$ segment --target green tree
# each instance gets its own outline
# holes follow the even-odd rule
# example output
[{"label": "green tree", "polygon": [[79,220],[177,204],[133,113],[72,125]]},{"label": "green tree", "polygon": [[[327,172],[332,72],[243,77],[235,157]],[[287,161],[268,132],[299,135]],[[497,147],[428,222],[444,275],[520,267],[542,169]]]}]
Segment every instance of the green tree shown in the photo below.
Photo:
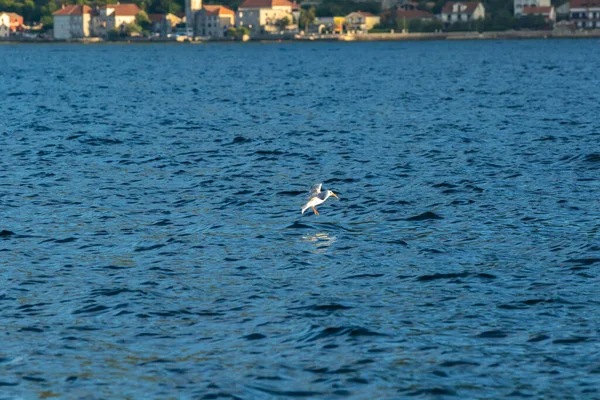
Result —
[{"label": "green tree", "polygon": [[397,21],[396,20],[398,30],[402,32],[403,31],[409,29],[409,23],[410,21],[405,18],[398,18]]},{"label": "green tree", "polygon": [[226,30],[225,35],[226,37],[235,38],[238,36],[238,32],[236,28],[232,26]]},{"label": "green tree", "polygon": [[442,31],[443,29],[443,22],[436,18],[434,19],[423,23],[422,28],[422,32],[431,32]]},{"label": "green tree", "polygon": [[53,29],[53,17],[49,15],[46,15],[42,16],[40,21],[43,26],[43,30],[46,31],[52,29]]},{"label": "green tree", "polygon": [[237,36],[235,36],[239,39],[242,39],[244,35],[249,35],[249,29],[246,27],[242,27],[244,26],[237,28],[236,33],[237,31]]},{"label": "green tree", "polygon": [[289,25],[290,25],[291,22],[289,18],[287,16],[276,21],[276,24],[280,30],[282,30]]},{"label": "green tree", "polygon": [[166,13],[164,14],[170,13],[175,14],[181,11],[182,5],[177,2],[173,0],[157,0],[153,5],[152,10],[153,12],[162,13]]},{"label": "green tree", "polygon": [[422,32],[423,30],[423,23],[421,19],[415,18],[417,19],[412,19],[408,24],[408,28],[409,32]]},{"label": "green tree", "polygon": [[111,28],[107,33],[108,40],[113,41],[114,41],[118,40],[120,36],[120,32],[118,28]]},{"label": "green tree", "polygon": [[142,32],[142,28],[141,26],[134,23],[130,24],[128,24],[125,26],[124,33],[128,36],[133,36],[131,35],[135,33],[137,34],[141,34]]},{"label": "green tree", "polygon": [[151,21],[149,19],[148,15],[145,11],[141,11],[136,15],[135,22],[136,24],[140,26],[143,30],[147,30],[149,29],[151,25]]},{"label": "green tree", "polygon": [[486,14],[485,25],[486,31],[503,31],[515,28],[516,23],[515,19],[510,12],[504,10],[494,13]]},{"label": "green tree", "polygon": [[381,13],[381,2],[365,1],[357,1],[357,2],[345,0],[323,0],[317,7],[315,12],[317,17],[323,17],[344,16],[355,11],[360,11],[369,12],[378,15]]},{"label": "green tree", "polygon": [[312,24],[316,18],[316,12],[314,7],[311,7],[311,8],[307,10],[303,8],[301,10],[299,19],[299,23],[300,27],[304,27],[305,32],[308,28],[308,25]]}]

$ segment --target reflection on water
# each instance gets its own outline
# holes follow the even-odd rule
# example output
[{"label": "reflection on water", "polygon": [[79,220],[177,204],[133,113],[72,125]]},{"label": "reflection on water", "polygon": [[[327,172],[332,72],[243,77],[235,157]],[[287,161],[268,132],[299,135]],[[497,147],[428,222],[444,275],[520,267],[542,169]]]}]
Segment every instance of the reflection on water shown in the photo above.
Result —
[{"label": "reflection on water", "polygon": [[317,248],[311,251],[314,253],[325,253],[328,248],[336,242],[337,238],[336,236],[332,236],[327,233],[317,233],[314,235],[306,235],[302,237],[302,241],[311,243]]}]

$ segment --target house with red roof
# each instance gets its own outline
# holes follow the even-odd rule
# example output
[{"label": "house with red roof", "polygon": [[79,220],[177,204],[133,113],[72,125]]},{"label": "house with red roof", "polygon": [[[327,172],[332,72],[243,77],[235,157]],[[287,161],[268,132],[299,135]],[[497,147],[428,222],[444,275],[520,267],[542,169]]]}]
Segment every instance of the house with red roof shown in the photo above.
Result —
[{"label": "house with red roof", "polygon": [[570,19],[574,22],[576,27],[582,29],[596,29],[600,28],[600,0],[570,0]]},{"label": "house with red roof", "polygon": [[526,16],[531,15],[544,17],[545,22],[552,24],[556,21],[556,14],[554,6],[548,6],[542,7],[534,6],[532,7],[524,7],[521,12],[520,16]]},{"label": "house with red roof", "polygon": [[430,12],[418,9],[419,3],[415,2],[407,2],[398,5],[396,8],[389,9],[383,12],[381,17],[382,23],[385,23],[389,25],[395,25],[397,24],[407,26],[412,20],[419,20],[425,22],[429,22],[435,20],[437,17]]},{"label": "house with red roof", "polygon": [[277,25],[278,21],[285,19],[286,17],[291,24],[293,20],[293,15],[292,13],[294,5],[289,0],[246,0],[239,6],[236,17],[236,27],[246,27],[252,32],[256,33],[265,31],[269,32],[278,30]]},{"label": "house with red roof", "polygon": [[353,12],[345,16],[346,27],[348,31],[361,32],[366,32],[371,29],[376,25],[380,23],[380,17],[371,13],[367,12],[357,11],[358,12]]},{"label": "house with red roof", "polygon": [[92,24],[94,34],[98,36],[106,36],[109,30],[115,28],[120,29],[124,29],[127,25],[135,23],[136,17],[141,10],[136,4],[108,4],[105,6],[99,8],[97,14],[93,17]]},{"label": "house with red roof", "polygon": [[195,14],[195,36],[208,37],[214,39],[219,39],[224,37],[228,28],[235,26],[235,12],[227,7],[220,5],[205,5],[202,9]]},{"label": "house with red roof", "polygon": [[440,14],[440,18],[445,25],[447,26],[457,22],[469,22],[479,20],[485,18],[485,10],[482,3],[473,1],[461,1],[457,2],[448,2],[444,5]]},{"label": "house with red roof", "polygon": [[7,37],[22,29],[24,23],[21,15],[11,12],[2,12],[0,15],[0,37]]},{"label": "house with red roof", "polygon": [[53,13],[54,34],[54,38],[60,40],[68,40],[89,37],[91,33],[91,28],[92,8],[86,5],[73,5],[65,6],[64,4],[62,8]]},{"label": "house with red roof", "polygon": [[148,17],[151,23],[151,27],[150,30],[154,33],[159,35],[162,37],[166,37],[174,31],[175,27],[183,22],[183,19],[171,13],[166,14],[148,14]]},{"label": "house with red roof", "polygon": [[530,8],[535,7],[551,7],[551,0],[513,0],[514,4],[514,15],[517,16],[523,14],[523,9],[526,7]]}]

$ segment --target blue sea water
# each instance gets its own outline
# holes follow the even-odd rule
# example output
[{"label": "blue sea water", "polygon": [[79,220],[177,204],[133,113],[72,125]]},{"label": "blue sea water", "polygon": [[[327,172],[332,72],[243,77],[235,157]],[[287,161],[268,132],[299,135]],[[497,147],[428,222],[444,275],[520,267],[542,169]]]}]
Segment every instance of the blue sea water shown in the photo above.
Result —
[{"label": "blue sea water", "polygon": [[[435,42],[185,45],[0,45],[0,282],[0,398],[141,399],[253,399],[312,398],[324,399],[477,398],[600,399],[600,85],[598,80],[599,40],[533,40],[529,41],[439,41]],[[340,196],[319,206],[320,215],[299,212],[310,186],[319,182]]]}]

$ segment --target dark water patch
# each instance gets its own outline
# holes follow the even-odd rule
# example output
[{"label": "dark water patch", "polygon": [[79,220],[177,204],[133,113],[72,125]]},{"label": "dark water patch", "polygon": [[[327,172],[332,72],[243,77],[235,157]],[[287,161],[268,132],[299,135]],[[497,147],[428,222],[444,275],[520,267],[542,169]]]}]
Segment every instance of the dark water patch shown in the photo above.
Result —
[{"label": "dark water patch", "polygon": [[67,329],[79,331],[88,332],[97,331],[102,329],[100,328],[91,326],[84,325],[80,326],[73,326],[67,327]]},{"label": "dark water patch", "polygon": [[406,393],[407,396],[415,397],[418,396],[458,396],[457,392],[451,389],[439,388],[425,388],[427,389],[422,389]]},{"label": "dark water patch", "polygon": [[528,340],[528,342],[532,342],[533,343],[542,341],[550,339],[550,336],[543,334],[539,334],[541,335],[537,335]]},{"label": "dark water patch", "polygon": [[72,314],[82,314],[97,313],[108,310],[109,308],[103,305],[92,305],[73,311]]},{"label": "dark water patch", "polygon": [[325,305],[318,305],[310,307],[308,307],[316,311],[335,311],[352,309],[353,307],[341,305],[342,304],[329,304]]},{"label": "dark water patch", "polygon": [[96,146],[113,145],[121,144],[124,143],[120,140],[108,137],[85,137],[79,140],[80,143],[92,146]]},{"label": "dark water patch", "polygon": [[125,293],[137,293],[144,294],[146,293],[140,290],[133,290],[125,288],[116,288],[114,289],[97,289],[93,290],[90,294],[90,296],[94,297],[101,296],[105,296],[110,297],[118,295]]},{"label": "dark water patch", "polygon": [[384,276],[384,274],[358,274],[354,275],[351,275],[344,278],[345,279],[363,279],[376,278]]},{"label": "dark water patch", "polygon": [[277,193],[277,195],[288,196],[297,196],[305,194],[307,195],[307,191],[296,191],[291,190],[287,191],[281,191]]},{"label": "dark water patch", "polygon": [[47,380],[43,378],[32,376],[23,376],[22,379],[28,381],[32,382],[36,382],[40,383],[42,382],[46,382]]},{"label": "dark water patch", "polygon": [[306,340],[310,342],[326,338],[330,338],[344,336],[351,338],[379,336],[383,337],[388,335],[380,333],[361,327],[328,327],[330,328],[325,328],[319,332],[310,336]]},{"label": "dark water patch", "polygon": [[326,393],[314,391],[296,390],[279,390],[274,388],[270,388],[258,386],[249,386],[252,388],[268,394],[276,396],[289,397],[310,397],[321,396]]},{"label": "dark water patch", "polygon": [[448,367],[467,366],[479,366],[480,364],[475,362],[459,360],[455,361],[445,361],[438,366],[443,367]]},{"label": "dark water patch", "polygon": [[71,237],[67,237],[69,238],[61,239],[53,239],[52,241],[55,243],[61,244],[75,242],[73,241],[77,241],[77,238]]},{"label": "dark water patch", "polygon": [[312,229],[315,228],[309,225],[303,224],[299,222],[295,221],[292,225],[287,226],[285,229]]},{"label": "dark water patch", "polygon": [[519,390],[515,390],[513,391],[507,395],[507,397],[512,398],[512,397],[525,398],[530,398],[534,397],[534,395],[527,393],[525,393]]},{"label": "dark water patch", "polygon": [[17,235],[13,232],[8,230],[1,230],[0,233],[0,238],[7,238]]},{"label": "dark water patch", "polygon": [[153,250],[164,247],[166,245],[162,244],[154,244],[156,245],[144,246],[137,247],[133,250],[136,252],[141,252]]},{"label": "dark water patch", "polygon": [[20,332],[30,332],[39,333],[44,332],[44,330],[40,328],[31,326],[33,327],[27,327],[19,329]]},{"label": "dark water patch", "polygon": [[389,241],[386,243],[396,245],[408,246],[408,243],[405,241],[400,239],[396,239],[396,240]]},{"label": "dark water patch", "polygon": [[142,366],[156,364],[160,364],[173,363],[174,361],[169,359],[159,358],[149,361],[142,362],[137,365]]},{"label": "dark water patch", "polygon": [[600,153],[593,153],[589,154],[584,157],[584,161],[587,162],[596,163],[600,162]]},{"label": "dark water patch", "polygon": [[243,339],[251,341],[264,339],[268,336],[258,333],[254,333],[244,336],[243,335]]},{"label": "dark water patch", "polygon": [[567,263],[571,263],[581,265],[591,265],[600,262],[600,258],[583,258],[581,259],[569,259],[565,261]]},{"label": "dark water patch", "polygon": [[291,308],[291,310],[297,309],[306,310],[318,311],[333,312],[337,311],[344,310],[352,309],[353,307],[335,303],[330,303],[332,304],[315,305]]},{"label": "dark water patch", "polygon": [[441,279],[450,279],[465,278],[471,275],[470,273],[466,272],[463,272],[459,273],[449,273],[441,274],[443,273],[438,273],[431,275],[424,275],[417,278],[418,281],[429,281]]},{"label": "dark water patch", "polygon": [[553,344],[575,344],[580,343],[587,342],[591,339],[587,337],[570,337],[572,338],[557,339],[552,341]]},{"label": "dark water patch", "polygon": [[163,219],[159,221],[158,221],[151,225],[156,226],[166,226],[174,224],[168,219]]},{"label": "dark water patch", "polygon": [[505,338],[509,336],[506,332],[499,330],[489,330],[491,331],[486,331],[476,335],[476,337],[481,338],[489,338],[493,339],[498,338]]},{"label": "dark water patch", "polygon": [[419,221],[436,220],[443,219],[442,217],[432,212],[426,212],[415,216],[407,218],[406,217],[406,221]]}]

